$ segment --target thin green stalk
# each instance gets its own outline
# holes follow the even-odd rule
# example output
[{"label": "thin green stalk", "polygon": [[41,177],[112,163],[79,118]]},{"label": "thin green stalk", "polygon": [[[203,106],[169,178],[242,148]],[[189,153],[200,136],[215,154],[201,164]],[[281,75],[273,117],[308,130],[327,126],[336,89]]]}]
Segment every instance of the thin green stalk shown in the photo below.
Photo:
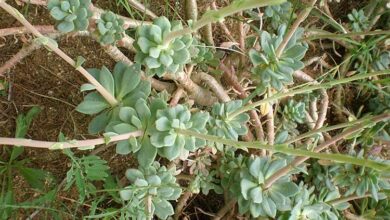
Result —
[{"label": "thin green stalk", "polygon": [[299,149],[295,149],[284,146],[275,146],[275,151],[283,153],[289,155],[300,156],[314,158],[324,160],[335,161],[335,162],[351,164],[367,167],[377,170],[382,171],[388,171],[390,170],[390,166],[389,165],[374,161],[375,160],[370,160],[362,158],[359,158],[341,154],[334,154],[320,153],[304,150]]},{"label": "thin green stalk", "polygon": [[[380,31],[372,31],[358,32],[339,34],[319,34],[310,36],[302,39],[302,41],[313,40],[326,38],[329,39],[344,39],[348,37],[363,36],[382,35],[390,35],[390,30],[382,30]],[[355,40],[354,43],[357,43]]]},{"label": "thin green stalk", "polygon": [[385,171],[390,170],[390,165],[384,164],[371,160],[360,158],[358,158],[340,154],[333,154],[319,153],[305,150],[290,148],[287,144],[269,145],[264,144],[261,142],[246,142],[230,140],[226,139],[216,136],[203,134],[190,130],[176,129],[177,133],[198,138],[209,141],[216,142],[242,149],[250,148],[255,149],[263,149],[283,153],[289,155],[297,156],[310,157],[320,159],[333,161],[341,163],[345,163],[363,166],[371,168],[377,170],[381,171]]},{"label": "thin green stalk", "polygon": [[287,0],[235,0],[233,3],[226,7],[222,8],[218,10],[211,10],[205,13],[199,20],[195,22],[189,27],[169,33],[164,40],[164,44],[168,44],[172,40],[183,35],[190,34],[194,32],[208,24],[214,23],[222,20],[226,17],[245,10],[270,5],[274,5],[281,4]]},{"label": "thin green stalk", "polygon": [[352,200],[360,199],[370,197],[373,195],[370,193],[368,193],[361,196],[355,195],[345,196],[347,197],[341,197],[337,199],[332,200],[327,202],[326,203],[333,206],[337,205],[341,203],[348,202]]},{"label": "thin green stalk", "polygon": [[291,144],[297,141],[311,136],[316,134],[330,131],[334,130],[348,127],[365,122],[370,123],[370,119],[372,119],[372,116],[370,116],[361,119],[335,125],[331,126],[323,127],[322,128],[310,131],[296,137],[286,142],[286,144]]},{"label": "thin green stalk", "polygon": [[241,114],[245,112],[253,109],[263,104],[267,103],[286,97],[309,92],[320,89],[324,89],[334,87],[332,86],[348,83],[354,81],[363,79],[375,76],[385,75],[390,74],[390,70],[383,70],[385,71],[380,71],[371,73],[363,74],[356,75],[348,78],[338,79],[340,80],[334,80],[329,82],[297,89],[282,93],[278,93],[270,97],[244,106],[238,109],[230,115],[228,116],[228,120],[236,117]]}]

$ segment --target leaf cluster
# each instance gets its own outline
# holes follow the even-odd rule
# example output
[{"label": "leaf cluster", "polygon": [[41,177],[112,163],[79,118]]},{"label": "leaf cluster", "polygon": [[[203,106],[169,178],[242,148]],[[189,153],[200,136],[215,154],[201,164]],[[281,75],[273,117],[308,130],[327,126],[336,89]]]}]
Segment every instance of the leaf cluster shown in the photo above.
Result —
[{"label": "leaf cluster", "polygon": [[136,64],[131,66],[129,66],[119,61],[115,66],[112,74],[105,66],[100,69],[88,69],[89,73],[111,94],[114,96],[119,103],[117,106],[111,106],[98,92],[94,91],[95,87],[91,84],[85,84],[81,86],[81,91],[92,91],[85,96],[83,101],[77,106],[76,110],[84,114],[93,115],[98,114],[90,123],[88,129],[89,133],[94,134],[98,133],[104,130],[110,121],[118,120],[119,116],[119,111],[121,107],[134,107],[138,99],[145,99],[149,96],[151,89],[150,83],[146,81],[141,80],[140,70],[140,66]]},{"label": "leaf cluster", "polygon": [[249,50],[249,56],[254,66],[252,70],[253,75],[260,80],[260,85],[267,88],[273,88],[279,91],[285,86],[292,83],[293,79],[292,75],[294,71],[304,68],[304,64],[300,61],[304,56],[307,50],[307,45],[298,41],[303,33],[303,28],[298,28],[287,44],[280,57],[277,56],[276,51],[282,42],[283,38],[286,33],[287,25],[283,24],[278,28],[277,35],[272,35],[266,31],[262,31],[260,38],[261,38],[260,44],[262,49],[261,53],[253,49]]},{"label": "leaf cluster", "polygon": [[[208,133],[222,138],[233,140],[238,140],[239,135],[246,135],[248,131],[246,125],[249,119],[249,115],[245,113],[239,115],[233,118],[230,117],[231,114],[242,106],[242,100],[235,100],[230,102],[222,103],[215,103],[212,108],[211,112],[212,116],[208,123]],[[217,147],[221,148],[223,145],[216,143]]]},{"label": "leaf cluster", "polygon": [[364,167],[359,167],[349,164],[342,165],[336,165],[330,169],[334,172],[333,183],[337,186],[342,187],[346,189],[344,195],[348,196],[349,195],[355,194],[359,196],[363,196],[367,193],[371,193],[373,198],[377,201],[383,198],[383,195],[380,194],[380,190],[386,189],[390,189],[390,183],[386,179],[387,175],[383,176],[384,174],[370,168]]},{"label": "leaf cluster", "polygon": [[290,121],[295,122],[300,124],[304,123],[306,116],[306,107],[304,102],[297,102],[292,99],[287,102],[288,103],[284,106],[283,113],[283,117],[288,121]]},{"label": "leaf cluster", "polygon": [[358,10],[355,9],[354,8],[350,14],[348,14],[348,19],[350,20],[351,24],[352,30],[356,32],[362,32],[366,30],[368,28],[369,22],[368,18],[365,15],[363,10],[356,11]]},{"label": "leaf cluster", "polygon": [[89,0],[49,0],[48,4],[48,8],[52,17],[57,21],[57,29],[62,32],[66,33],[74,31],[81,31],[86,30],[89,24],[88,20],[92,15],[92,14],[89,8],[91,1]]},{"label": "leaf cluster", "polygon": [[188,108],[183,105],[177,105],[177,106],[158,111],[157,113],[156,130],[151,136],[151,143],[158,149],[159,155],[171,160],[172,160],[180,156],[186,157],[190,151],[194,151],[199,148],[205,146],[206,141],[201,139],[181,134],[178,134],[176,129],[191,130],[200,133],[206,133],[207,131],[205,127],[207,122],[209,119],[209,114],[206,112],[198,112],[192,115]]},{"label": "leaf cluster", "polygon": [[134,46],[137,51],[135,58],[136,62],[146,66],[147,70],[146,72],[150,75],[156,75],[161,76],[166,73],[170,73],[174,74],[183,70],[184,65],[190,62],[190,55],[189,48],[192,43],[192,35],[188,34],[174,39],[170,42],[164,43],[164,40],[170,32],[183,29],[181,22],[171,22],[165,17],[160,17],[155,19],[151,25],[140,25],[137,29]]},{"label": "leaf cluster", "polygon": [[110,44],[111,45],[115,44],[118,40],[120,40],[124,37],[125,31],[123,27],[124,21],[111,11],[108,11],[101,15],[100,19],[96,20],[97,28],[95,32],[95,33],[98,37],[98,41],[102,44],[106,45]]},{"label": "leaf cluster", "polygon": [[284,213],[280,219],[297,220],[301,219],[314,220],[318,219],[321,220],[335,220],[339,219],[339,214],[336,210],[342,210],[346,209],[350,205],[346,202],[335,205],[329,204],[328,202],[341,197],[337,189],[331,191],[327,190],[323,190],[318,197],[314,194],[315,188],[313,187],[309,188],[301,183],[299,186],[299,190],[292,200],[293,200],[293,207],[291,211]]},{"label": "leaf cluster", "polygon": [[266,21],[270,20],[272,28],[276,30],[277,30],[280,25],[283,24],[288,23],[291,17],[292,13],[292,4],[287,1],[281,4],[277,5],[275,5],[267,6],[264,11],[264,17]]},{"label": "leaf cluster", "polygon": [[180,187],[176,182],[176,178],[174,176],[175,168],[168,169],[164,166],[161,166],[158,162],[154,162],[150,167],[141,167],[138,169],[128,169],[126,172],[126,177],[132,183],[130,186],[126,187],[120,191],[121,198],[125,201],[130,201],[130,206],[139,206],[136,208],[132,207],[131,209],[140,210],[150,210],[150,213],[138,212],[134,216],[138,216],[137,219],[149,219],[154,215],[158,216],[161,219],[167,219],[167,217],[174,214],[174,210],[169,200],[176,200],[180,195],[182,191]]}]

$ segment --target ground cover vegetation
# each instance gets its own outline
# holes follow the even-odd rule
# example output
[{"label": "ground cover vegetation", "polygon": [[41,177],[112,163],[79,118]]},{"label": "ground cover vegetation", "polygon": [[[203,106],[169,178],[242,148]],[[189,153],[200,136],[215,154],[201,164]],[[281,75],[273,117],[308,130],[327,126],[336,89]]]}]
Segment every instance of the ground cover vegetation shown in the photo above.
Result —
[{"label": "ground cover vegetation", "polygon": [[[286,219],[290,220],[311,219],[390,219],[390,171],[390,54],[389,47],[390,2],[386,0],[360,1],[306,0],[156,1],[116,0],[113,4],[106,1],[76,0],[0,0],[0,18],[11,22],[0,23],[0,36],[5,42],[0,51],[21,40],[24,45],[14,56],[1,58],[0,69],[1,152],[0,165],[1,184],[0,219]],[[52,73],[48,78],[58,78],[67,83],[55,85],[43,79],[42,86],[52,88],[47,96],[32,91],[37,87],[21,90],[23,83],[16,80],[26,77],[32,82],[43,76],[30,77],[28,71],[15,71],[29,55],[39,50],[52,66],[59,64],[60,73]],[[25,95],[55,101],[55,106],[40,104],[32,99],[19,105],[16,97]],[[65,117],[60,111],[50,128],[42,126],[50,117],[49,110],[66,109]],[[93,47],[81,49],[73,39],[85,38],[92,42]],[[52,159],[45,160],[43,155],[54,155],[62,165],[55,165]],[[53,90],[58,88],[64,96],[56,99]],[[97,62],[92,54],[103,54]],[[74,84],[67,81],[69,75],[73,75]],[[64,130],[68,120],[73,128]],[[47,135],[33,138],[41,131]],[[42,12],[31,16],[33,10]],[[29,68],[45,68],[37,65]]]}]

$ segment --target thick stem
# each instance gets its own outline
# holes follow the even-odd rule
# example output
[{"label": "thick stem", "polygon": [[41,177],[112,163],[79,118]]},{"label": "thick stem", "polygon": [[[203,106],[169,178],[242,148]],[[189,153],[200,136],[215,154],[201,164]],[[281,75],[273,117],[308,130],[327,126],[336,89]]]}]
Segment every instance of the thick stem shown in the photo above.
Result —
[{"label": "thick stem", "polygon": [[191,198],[192,194],[190,191],[185,191],[181,196],[176,206],[175,211],[174,218],[175,220],[179,220],[180,217],[186,205],[188,200]]},{"label": "thick stem", "polygon": [[274,144],[275,135],[274,128],[274,117],[273,108],[271,104],[268,104],[268,111],[266,116],[267,118],[267,123],[266,121],[267,129],[267,139],[269,144],[272,145]]},{"label": "thick stem", "polygon": [[[247,59],[245,52],[246,54],[246,43],[245,45],[246,34],[244,30],[244,23],[241,21],[239,21],[239,41],[240,47],[243,52],[240,57],[242,67],[244,65]],[[240,14],[241,18],[243,15],[243,14],[241,11]]]},{"label": "thick stem", "polygon": [[[79,148],[93,146],[103,144],[107,143],[106,142],[105,138],[101,138],[86,140],[81,140],[66,142],[56,142],[38,141],[29,139],[13,138],[6,138],[0,137],[0,145],[23,146],[28,147],[39,148],[43,148],[50,149],[53,145],[58,144],[62,144],[62,146],[58,148],[60,149],[73,148]],[[143,135],[143,131],[134,131],[136,132],[132,132],[111,137],[110,141],[108,142],[115,142],[128,139],[131,137],[138,137]]]},{"label": "thick stem", "polygon": [[164,44],[168,43],[172,40],[183,35],[190,34],[194,32],[208,24],[214,23],[221,20],[226,17],[234,14],[248,9],[270,5],[282,4],[286,0],[237,0],[230,5],[220,9],[206,12],[201,18],[201,19],[193,23],[191,27],[189,27],[169,33],[164,40]]},{"label": "thick stem", "polygon": [[215,93],[219,100],[223,102],[227,102],[231,101],[230,97],[228,95],[225,90],[215,78],[206,73],[202,72],[198,72],[192,77],[199,77],[201,81],[205,82],[211,90]]},{"label": "thick stem", "polygon": [[291,38],[294,34],[300,25],[306,18],[310,13],[316,1],[317,0],[311,0],[308,7],[302,10],[297,17],[295,21],[286,35],[285,35],[283,40],[279,46],[276,51],[276,56],[279,57],[281,56],[284,50]]},{"label": "thick stem", "polygon": [[384,75],[390,74],[390,70],[384,70],[366,74],[359,74],[348,78],[338,79],[340,80],[335,80],[317,85],[314,85],[302,88],[276,94],[271,97],[255,102],[242,107],[231,114],[230,117],[233,118],[240,114],[253,109],[260,105],[274,101],[283,98],[290,96],[292,96],[309,92],[320,89],[330,88],[336,85],[344,84],[347,83],[358,80],[375,76]]},{"label": "thick stem", "polygon": [[[213,36],[213,28],[212,24],[208,24],[200,30],[202,37],[202,38],[207,45],[214,46],[215,44]],[[206,11],[210,10],[210,9],[209,5],[206,9]]]},{"label": "thick stem", "polygon": [[211,94],[211,92],[201,87],[195,83],[190,79],[188,75],[183,72],[180,72],[174,75],[170,75],[166,74],[166,77],[170,77],[172,80],[176,80],[182,87],[188,91],[190,95],[192,95],[195,101],[199,104],[205,106],[211,106],[216,102],[218,101],[216,97]]},{"label": "thick stem", "polygon": [[172,97],[170,101],[169,106],[172,107],[176,106],[183,95],[185,91],[184,90],[183,88],[179,87],[179,89],[178,87],[176,91],[174,91],[174,94],[173,92]]},{"label": "thick stem", "polygon": [[[274,116],[273,103],[271,102],[266,104],[267,106],[268,104],[268,111],[266,115],[267,119],[266,123],[267,129],[267,136],[268,144],[272,145],[274,144],[275,134]],[[269,90],[268,93],[271,97],[271,93]],[[271,151],[270,153],[272,154]]]},{"label": "thick stem", "polygon": [[[2,8],[14,17],[28,29],[38,38],[44,39],[48,39],[40,33],[37,29],[28,22],[20,12],[8,4],[4,0],[0,0],[0,7]],[[110,105],[115,106],[118,102],[113,95],[108,92],[87,70],[81,66],[76,68],[90,83],[94,85],[96,89],[107,101]],[[66,62],[75,67],[77,63],[56,46],[52,41],[48,40],[45,46],[49,48],[57,54],[66,61]]]},{"label": "thick stem", "polygon": [[[25,34],[30,33],[30,30],[23,26],[21,27],[16,27],[0,29],[0,37],[9,36],[7,35]],[[36,25],[38,26],[34,26],[40,33],[44,34],[55,33],[57,32],[52,25]]]},{"label": "thick stem", "polygon": [[[316,122],[314,128],[314,129],[318,129],[322,127],[326,119],[327,111],[329,103],[329,97],[326,90],[324,89],[320,89],[320,92],[322,97],[319,111],[317,120],[315,118]],[[299,79],[300,80],[307,82],[313,82],[316,84],[320,84],[310,76],[305,73],[305,72],[298,70],[293,73],[293,76]]]},{"label": "thick stem", "polygon": [[195,0],[186,0],[185,3],[185,12],[186,18],[187,20],[191,20],[196,21],[198,18],[198,10],[197,1]]},{"label": "thick stem", "polygon": [[[10,59],[0,67],[0,76],[3,76],[5,72],[12,68],[13,67],[19,62],[26,57],[30,55],[33,51],[38,49],[42,47],[43,45],[33,41],[30,45],[24,47]],[[46,36],[55,39],[64,35],[60,33],[55,31],[55,33],[49,34]],[[88,32],[82,31],[76,33],[77,36],[83,36],[88,35]],[[74,35],[75,34],[71,35],[74,36]]]},{"label": "thick stem", "polygon": [[390,34],[390,30],[378,30],[372,31],[358,32],[339,34],[334,34],[327,32],[323,30],[317,30],[314,32],[309,32],[309,34],[307,37],[303,38],[302,37],[302,41],[314,40],[319,39],[344,39],[350,37],[361,36],[365,36],[384,35],[388,35]]},{"label": "thick stem", "polygon": [[[305,161],[310,158],[310,155],[306,156],[300,156],[298,157],[292,162],[287,166],[279,170],[266,180],[264,184],[265,188],[269,188],[272,184],[280,178],[286,175],[292,169],[293,169],[301,164]],[[367,125],[367,122],[363,122],[359,124],[346,130],[340,134],[325,142],[315,148],[313,153],[316,153],[321,151],[340,140],[344,139],[349,136],[362,129]],[[380,115],[379,115],[372,118],[368,123],[376,123],[381,121],[388,120],[390,117],[390,113],[385,113]],[[333,154],[336,155],[340,155],[338,154]]]},{"label": "thick stem", "polygon": [[214,220],[220,220],[225,216],[227,212],[229,212],[236,203],[237,201],[234,199],[231,200],[227,203],[226,203],[224,207],[221,208],[213,219]]}]

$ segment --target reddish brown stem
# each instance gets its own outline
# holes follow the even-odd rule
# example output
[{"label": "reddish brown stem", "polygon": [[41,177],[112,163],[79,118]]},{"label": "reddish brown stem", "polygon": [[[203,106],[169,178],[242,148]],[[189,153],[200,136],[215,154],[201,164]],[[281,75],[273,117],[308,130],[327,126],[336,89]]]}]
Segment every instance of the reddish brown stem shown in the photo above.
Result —
[{"label": "reddish brown stem", "polygon": [[[185,92],[185,90],[181,87],[179,87],[179,89],[178,87],[172,96],[170,103],[170,106],[173,107],[177,105],[180,99],[183,95]],[[186,73],[186,75],[187,73],[190,77],[194,68],[194,65],[192,64],[187,68]]]},{"label": "reddish brown stem", "polygon": [[190,191],[185,191],[181,196],[179,200],[175,209],[174,219],[177,220],[179,219],[186,205],[188,200],[191,198],[192,194]]},{"label": "reddish brown stem", "polygon": [[[247,94],[239,83],[237,78],[236,75],[234,75],[230,69],[226,67],[222,62],[220,65],[221,70],[224,71],[223,77],[226,79],[229,84],[233,86],[233,88],[239,92],[238,97],[239,95],[239,98],[243,99],[247,98]],[[255,110],[248,111],[250,112],[249,113],[251,118],[251,120],[254,125],[256,133],[257,139],[260,141],[264,141],[265,136],[264,133],[261,121],[258,115]]]},{"label": "reddish brown stem", "polygon": [[[226,35],[227,35],[228,39],[234,42],[238,42],[237,41],[233,36],[228,28],[225,24],[224,22],[218,22],[218,23]],[[213,10],[217,10],[218,9],[216,4],[214,0],[211,4],[211,6]]]},{"label": "reddish brown stem", "polygon": [[183,88],[187,90],[197,103],[204,106],[211,106],[218,101],[216,97],[212,95],[209,91],[201,87],[195,83],[190,79],[188,75],[183,72],[181,72],[172,77],[172,79],[177,81]]},{"label": "reddish brown stem", "polygon": [[23,59],[29,55],[34,51],[40,48],[42,45],[32,42],[34,43],[31,43],[27,46],[24,47],[10,59],[2,66],[0,68],[0,76],[4,76],[5,73]]},{"label": "reddish brown stem", "polygon": [[[318,118],[314,127],[314,129],[318,129],[322,127],[326,119],[327,111],[329,103],[329,97],[326,90],[325,89],[321,89],[320,92],[322,97],[318,115]],[[294,72],[293,76],[298,79],[305,82],[312,82],[316,84],[318,84],[319,83],[310,76],[304,72],[299,70]]]},{"label": "reddish brown stem", "polygon": [[183,88],[179,87],[173,94],[169,104],[172,108],[173,107],[177,105],[180,99],[183,95],[185,91],[184,90]]},{"label": "reddish brown stem", "polygon": [[203,72],[198,72],[192,77],[199,77],[200,80],[207,84],[210,89],[215,93],[218,99],[222,102],[227,102],[231,101],[230,97],[228,95],[225,90],[215,78],[208,74]]},{"label": "reddish brown stem", "polygon": [[227,212],[231,210],[234,205],[235,205],[237,201],[234,199],[231,200],[227,203],[226,203],[224,207],[221,208],[213,219],[214,220],[220,220],[225,216]]}]

